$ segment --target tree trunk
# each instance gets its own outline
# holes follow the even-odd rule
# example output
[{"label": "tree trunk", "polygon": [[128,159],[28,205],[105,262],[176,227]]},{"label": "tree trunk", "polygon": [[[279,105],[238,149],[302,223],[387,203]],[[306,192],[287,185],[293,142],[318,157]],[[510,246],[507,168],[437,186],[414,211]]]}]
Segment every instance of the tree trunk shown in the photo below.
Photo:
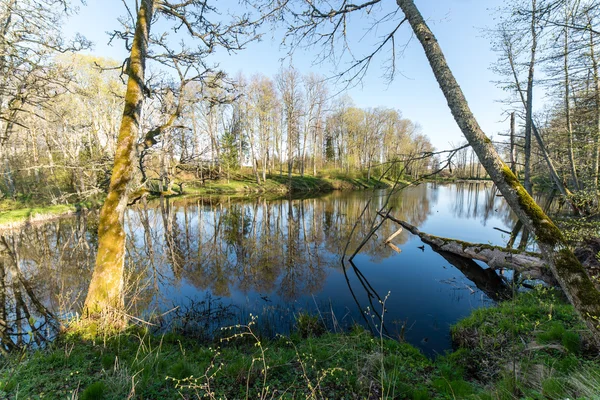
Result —
[{"label": "tree trunk", "polygon": [[532,0],[531,32],[532,38],[531,53],[529,65],[526,98],[526,105],[525,145],[524,147],[525,157],[524,187],[531,196],[532,192],[531,169],[531,141],[533,118],[532,114],[533,100],[533,83],[534,77],[535,57],[537,46],[537,35],[535,27],[536,9],[536,0]]},{"label": "tree trunk", "polygon": [[127,187],[132,177],[133,167],[132,158],[140,124],[140,115],[144,98],[144,77],[149,33],[153,12],[153,0],[142,0],[137,17],[135,34],[129,60],[127,90],[108,194],[100,214],[98,233],[98,250],[95,265],[84,308],[86,316],[99,316],[104,312],[109,312],[114,309],[122,309],[124,305],[124,268],[125,246],[124,215],[128,201]]},{"label": "tree trunk", "polygon": [[460,256],[465,258],[478,260],[486,263],[491,269],[501,269],[505,268],[514,270],[525,274],[530,279],[542,279],[546,280],[545,263],[540,254],[508,249],[497,246],[492,246],[488,244],[481,244],[466,242],[458,240],[430,235],[421,231],[413,225],[383,213],[379,213],[382,217],[390,219],[405,228],[411,233],[420,237],[421,241],[433,247],[437,251],[442,251]]},{"label": "tree trunk", "polygon": [[288,174],[288,184],[291,188],[292,173],[293,163],[293,141],[294,137],[293,133],[294,129],[291,124],[293,123],[292,121],[293,115],[290,114],[288,117],[288,123],[287,152]]},{"label": "tree trunk", "polygon": [[317,147],[317,141],[318,129],[320,129],[320,120],[317,120],[317,123],[313,132],[313,143],[312,154],[311,159],[312,157],[313,176],[317,176],[316,158],[316,154],[318,150]]},{"label": "tree trunk", "polygon": [[[581,190],[577,174],[573,146],[573,133],[571,117],[570,100],[570,78],[568,66],[569,48],[569,34],[568,36],[569,29],[565,27],[564,30],[564,74],[565,96],[565,105],[566,127],[568,142],[569,161],[573,183],[575,190]],[[565,18],[565,23],[568,23],[568,11]]]},{"label": "tree trunk", "polygon": [[511,114],[510,125],[510,167],[512,172],[517,176],[516,163],[516,151],[515,130],[516,132],[515,125],[515,114],[514,110]]},{"label": "tree trunk", "polygon": [[595,116],[596,128],[593,136],[594,138],[593,154],[592,158],[593,162],[592,167],[592,187],[594,190],[594,199],[596,200],[598,193],[598,174],[600,166],[600,80],[598,62],[595,53],[594,38],[592,32],[590,32],[590,53],[593,69],[594,90],[595,108]]},{"label": "tree trunk", "polygon": [[263,163],[262,174],[263,184],[266,180],[267,170],[268,166],[269,156],[268,150],[266,150],[263,159]]},{"label": "tree trunk", "polygon": [[257,184],[259,185],[261,184],[260,177],[258,170],[258,163],[257,159],[255,155],[254,142],[254,137],[251,136],[253,135],[249,135],[249,139],[251,148],[251,159],[253,171]]},{"label": "tree trunk", "polygon": [[[579,210],[572,200],[570,191],[566,188],[554,166],[552,161],[541,136],[538,131],[535,122],[531,121],[531,128],[536,138],[538,145],[546,163],[554,183],[566,200],[576,213],[579,213]],[[516,89],[525,108],[527,108],[527,100],[524,94],[517,76],[516,68],[512,57],[512,53],[509,53],[508,56],[510,65],[513,75],[515,81]],[[528,183],[526,179],[524,183]]]},{"label": "tree trunk", "polygon": [[484,167],[511,208],[526,227],[535,235],[544,259],[567,296],[589,328],[596,336],[600,336],[600,327],[597,323],[600,319],[600,294],[573,253],[568,247],[562,233],[545,214],[523,187],[509,168],[502,162],[491,141],[480,128],[470,109],[462,91],[448,66],[439,44],[418,10],[412,0],[397,0],[397,3],[404,13],[423,48],[436,78],[448,102],[449,107],[458,125]]}]

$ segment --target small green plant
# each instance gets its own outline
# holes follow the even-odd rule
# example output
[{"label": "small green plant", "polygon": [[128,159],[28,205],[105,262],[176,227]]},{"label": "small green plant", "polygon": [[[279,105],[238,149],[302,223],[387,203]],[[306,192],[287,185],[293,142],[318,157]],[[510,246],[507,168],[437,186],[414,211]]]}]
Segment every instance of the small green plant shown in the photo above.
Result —
[{"label": "small green plant", "polygon": [[17,382],[13,379],[9,379],[8,381],[0,383],[0,391],[9,392],[13,391],[16,387],[17,386]]},{"label": "small green plant", "polygon": [[544,332],[540,332],[537,336],[538,342],[543,343],[560,342],[562,338],[566,331],[565,328],[561,322],[555,321]]},{"label": "small green plant", "polygon": [[108,370],[114,367],[115,363],[115,356],[112,354],[103,354],[101,358],[101,362],[102,366],[105,370]]},{"label": "small green plant", "polygon": [[320,336],[326,332],[326,328],[321,320],[318,315],[312,315],[305,312],[300,312],[296,317],[296,323],[297,329],[302,338],[315,337]]},{"label": "small green plant", "polygon": [[563,335],[561,341],[562,345],[571,353],[579,354],[581,351],[581,339],[579,335],[575,332],[570,331],[566,331]]},{"label": "small green plant", "polygon": [[106,386],[105,386],[104,382],[100,381],[91,384],[81,393],[80,400],[97,400],[104,399],[105,397]]},{"label": "small green plant", "polygon": [[546,378],[542,383],[542,393],[546,398],[555,399],[565,399],[566,395],[564,384],[556,378]]},{"label": "small green plant", "polygon": [[193,375],[193,371],[189,365],[185,360],[180,360],[171,366],[168,370],[168,375],[176,379],[183,379]]}]

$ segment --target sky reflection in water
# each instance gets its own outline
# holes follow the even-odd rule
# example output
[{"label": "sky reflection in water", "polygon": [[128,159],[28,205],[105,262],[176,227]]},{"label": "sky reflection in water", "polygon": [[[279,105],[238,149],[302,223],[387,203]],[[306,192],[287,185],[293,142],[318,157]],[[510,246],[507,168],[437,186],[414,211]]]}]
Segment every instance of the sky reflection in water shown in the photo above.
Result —
[{"label": "sky reflection in water", "polygon": [[[214,197],[156,201],[129,209],[126,216],[128,236],[128,275],[137,302],[130,312],[140,315],[180,307],[173,315],[181,315],[191,308],[204,310],[211,306],[211,322],[205,328],[214,328],[246,318],[250,312],[257,315],[267,333],[288,333],[299,311],[319,312],[331,325],[333,312],[337,325],[345,329],[355,323],[380,325],[379,319],[370,317],[373,311],[382,312],[377,295],[382,299],[387,296],[384,323],[388,335],[396,338],[404,324],[404,338],[430,355],[450,349],[449,326],[475,309],[493,303],[485,292],[494,294],[495,274],[491,280],[492,289],[486,289],[491,276],[475,264],[463,268],[477,283],[472,282],[446,259],[426,245],[422,251],[420,239],[405,231],[393,240],[400,253],[384,245],[384,240],[398,229],[395,223],[387,220],[354,260],[355,268],[346,262],[346,275],[340,260],[351,230],[368,201],[372,197],[364,218],[360,220],[348,247],[348,255],[353,252],[366,235],[386,197],[386,191],[336,192],[321,197],[289,200],[237,199],[230,197]],[[93,265],[96,246],[97,217],[92,214],[85,217],[63,219],[8,235],[18,255],[18,264],[31,290],[22,290],[53,311],[63,313],[76,310],[83,300]],[[492,228],[510,230],[514,222],[511,212],[490,184],[429,184],[407,189],[391,198],[392,215],[419,227],[424,232],[468,241],[504,245],[508,235]],[[26,329],[11,285],[4,285],[6,296],[4,312],[11,323],[5,331],[4,341]],[[215,314],[219,306],[230,306],[231,315]],[[22,324],[13,323],[18,313]],[[377,296],[370,298],[365,288]],[[5,265],[11,261],[5,253]],[[35,305],[27,310],[35,314]]]}]

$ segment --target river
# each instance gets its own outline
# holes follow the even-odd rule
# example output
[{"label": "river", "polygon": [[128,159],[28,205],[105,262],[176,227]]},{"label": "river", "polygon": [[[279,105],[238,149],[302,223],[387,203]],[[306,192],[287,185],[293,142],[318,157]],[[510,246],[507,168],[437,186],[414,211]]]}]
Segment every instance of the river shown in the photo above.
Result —
[{"label": "river", "polygon": [[[439,254],[405,230],[391,241],[396,249],[383,243],[399,226],[387,220],[361,250],[352,263],[340,261],[340,255],[353,253],[372,227],[378,210],[388,200],[388,190],[335,192],[318,197],[273,200],[221,196],[157,200],[131,207],[126,213],[127,239],[127,300],[128,314],[151,322],[157,331],[173,330],[208,338],[223,326],[247,320],[251,313],[258,317],[258,325],[265,334],[289,333],[301,312],[316,314],[332,329],[344,330],[358,323],[378,333],[383,325],[385,335],[406,340],[429,355],[440,354],[451,348],[449,326],[475,309],[493,304],[504,288],[504,278],[481,263],[461,264]],[[0,340],[6,348],[8,341],[41,341],[53,335],[52,322],[47,313],[73,318],[81,308],[92,271],[97,244],[97,213],[89,213],[28,227],[2,235],[0,304],[4,305],[0,319]],[[510,231],[516,219],[492,185],[484,183],[437,184],[428,183],[406,189],[389,197],[390,214],[417,226],[423,232],[467,241],[506,245],[507,234],[494,228]]]}]

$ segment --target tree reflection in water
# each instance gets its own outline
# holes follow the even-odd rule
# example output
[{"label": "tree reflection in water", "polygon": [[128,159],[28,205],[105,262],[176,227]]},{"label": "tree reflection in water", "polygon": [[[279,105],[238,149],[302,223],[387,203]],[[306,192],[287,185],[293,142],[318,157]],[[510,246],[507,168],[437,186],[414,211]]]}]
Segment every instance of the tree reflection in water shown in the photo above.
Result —
[{"label": "tree reflection in water", "polygon": [[[307,308],[314,311],[321,306],[345,316],[347,325],[357,322],[373,326],[373,320],[365,318],[364,310],[368,305],[376,320],[381,294],[392,293],[387,304],[390,318],[400,320],[412,319],[416,323],[411,334],[417,339],[427,333],[429,315],[447,324],[492,299],[502,298],[506,293],[503,279],[475,263],[416,249],[422,243],[404,231],[392,241],[403,250],[398,254],[382,242],[398,229],[393,222],[387,220],[362,249],[353,264],[342,266],[340,259],[349,238],[348,249],[355,249],[371,229],[377,212],[385,202],[386,191],[365,192],[335,192],[322,197],[267,200],[263,198],[207,197],[174,200],[166,198],[137,204],[126,212],[127,236],[127,298],[131,314],[142,317],[181,306],[173,315],[192,310],[207,298],[240,315],[270,310],[273,332],[285,331],[293,323],[294,313]],[[54,315],[68,316],[79,311],[91,275],[97,243],[97,215],[90,213],[27,227],[17,232],[5,232],[1,243],[0,274],[0,340],[5,351],[24,342],[38,343],[55,333]],[[477,241],[503,244],[505,238],[489,224],[511,230],[515,219],[491,185],[471,183],[454,185],[428,184],[410,188],[389,200],[394,215],[429,233],[469,240],[469,235],[477,237]],[[473,280],[477,299],[467,290],[457,292],[441,282],[450,276]],[[434,350],[442,350],[448,343],[446,330],[441,337]],[[224,323],[231,315],[225,313],[216,318],[212,307],[213,323]],[[369,200],[363,219],[358,219]],[[349,236],[357,220],[356,232]]]},{"label": "tree reflection in water", "polygon": [[68,317],[78,301],[82,300],[90,277],[94,259],[95,247],[95,236],[87,231],[88,224],[85,216],[73,219],[56,221],[35,227],[29,227],[17,232],[3,232],[0,241],[0,351],[4,352],[27,346],[40,346],[55,336],[59,328],[56,316]]}]

